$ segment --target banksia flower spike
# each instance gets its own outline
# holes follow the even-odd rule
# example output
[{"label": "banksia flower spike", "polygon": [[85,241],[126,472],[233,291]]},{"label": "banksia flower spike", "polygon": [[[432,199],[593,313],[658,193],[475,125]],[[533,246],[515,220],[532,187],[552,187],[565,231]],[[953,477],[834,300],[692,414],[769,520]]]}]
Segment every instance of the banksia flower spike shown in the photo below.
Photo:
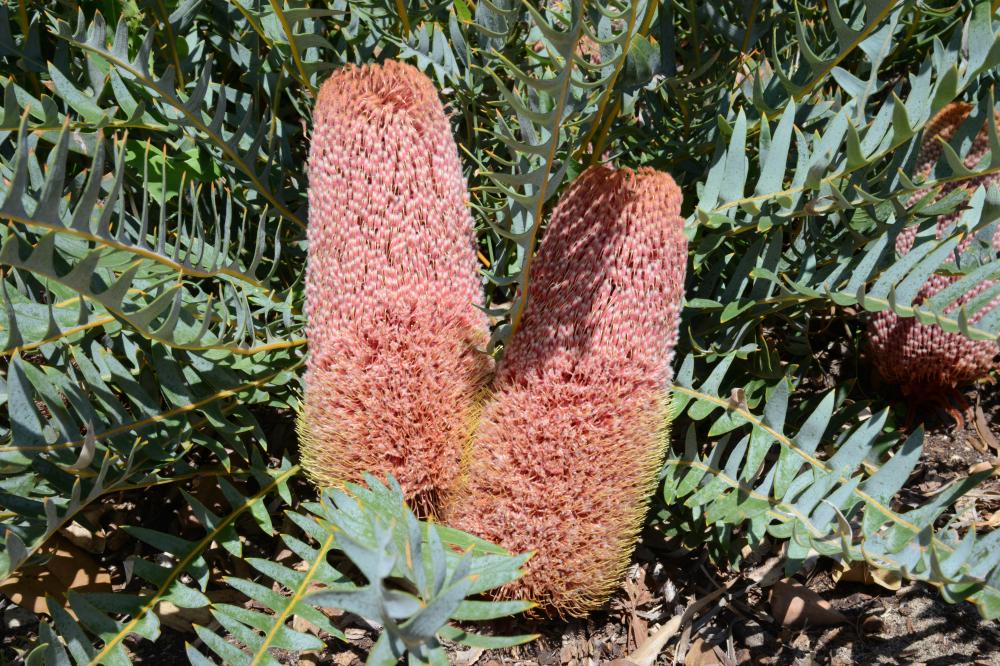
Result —
[{"label": "banksia flower spike", "polygon": [[[883,379],[900,387],[906,397],[916,401],[943,403],[961,424],[961,415],[949,407],[947,397],[953,396],[963,402],[955,391],[956,387],[984,378],[995,365],[996,343],[992,341],[973,341],[961,334],[946,332],[935,324],[921,324],[914,318],[902,318],[889,310],[875,314],[870,320],[868,330],[873,362]],[[917,176],[927,177],[942,154],[941,141],[950,141],[972,110],[969,104],[958,102],[946,106],[928,123],[916,166]],[[976,137],[964,161],[968,168],[975,167],[991,147],[986,123]],[[933,274],[917,295],[914,302],[919,304],[961,278]],[[958,187],[971,191],[982,185],[1000,184],[1000,177],[994,174],[960,182],[946,184],[938,196],[942,197]],[[905,255],[912,247],[917,233],[917,225],[910,225],[897,236],[896,251]],[[951,308],[953,312],[994,285],[995,281],[984,281],[956,301]],[[938,218],[936,235],[940,238],[949,233],[960,217],[961,210]],[[999,298],[970,314],[969,321],[974,323],[1000,304]],[[927,190],[919,190],[912,196],[911,204],[924,197]],[[1000,227],[993,239],[993,246],[1000,250]],[[956,251],[963,252],[971,242],[969,237]],[[993,122],[1000,123],[1000,117],[994,117]]]},{"label": "banksia flower spike", "polygon": [[523,578],[501,594],[538,601],[549,614],[580,616],[604,603],[618,585],[635,544],[662,460],[668,427],[668,390],[686,265],[686,242],[680,210],[681,194],[669,175],[645,168],[634,172],[601,166],[588,168],[571,186],[557,206],[533,264],[528,303],[520,328],[507,351],[496,381],[494,398],[485,405],[470,457],[468,489],[445,513],[451,525],[498,543],[514,552],[537,551]]},{"label": "banksia flower spike", "polygon": [[360,479],[364,472],[395,475],[416,511],[432,515],[460,480],[461,459],[471,433],[483,384],[491,369],[489,358],[476,349],[487,342],[488,322],[476,305],[483,301],[475,261],[475,238],[461,166],[445,113],[432,82],[415,68],[395,61],[377,65],[341,68],[321,88],[316,105],[309,159],[309,244],[306,283],[307,335],[310,347],[305,378],[305,398],[300,426],[303,466],[316,482],[326,486]]}]

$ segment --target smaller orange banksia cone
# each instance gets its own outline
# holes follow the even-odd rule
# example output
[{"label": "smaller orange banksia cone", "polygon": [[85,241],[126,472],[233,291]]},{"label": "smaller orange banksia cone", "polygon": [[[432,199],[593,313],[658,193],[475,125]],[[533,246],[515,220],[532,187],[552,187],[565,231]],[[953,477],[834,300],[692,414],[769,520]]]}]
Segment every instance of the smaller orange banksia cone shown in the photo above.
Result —
[{"label": "smaller orange banksia cone", "polygon": [[306,288],[307,335],[309,343],[300,443],[304,469],[322,486],[360,480],[364,472],[395,475],[415,510],[433,515],[460,479],[462,457],[473,428],[482,386],[491,368],[489,358],[476,349],[488,340],[488,321],[475,306],[483,301],[475,261],[475,237],[461,167],[447,117],[432,82],[414,67],[391,61],[381,65],[347,66],[334,73],[320,90],[315,110],[309,160],[309,242]]},{"label": "smaller orange banksia cone", "polygon": [[557,206],[533,264],[527,309],[497,377],[493,399],[485,406],[470,456],[468,488],[445,512],[451,525],[506,546],[513,552],[536,551],[523,577],[501,595],[535,600],[550,614],[580,616],[604,603],[617,586],[631,556],[662,461],[668,426],[668,391],[686,264],[686,241],[680,215],[681,193],[669,175],[645,168],[634,172],[601,166],[588,168],[570,187]]},{"label": "smaller orange banksia cone", "polygon": [[[935,324],[921,324],[914,317],[902,318],[889,309],[871,316],[868,330],[873,362],[882,378],[891,383],[898,384],[905,395],[912,399],[925,402],[941,401],[957,387],[985,377],[995,365],[997,346],[994,341],[974,341],[959,333],[947,332]],[[927,177],[941,156],[942,148],[939,140],[950,141],[970,114],[972,107],[963,101],[946,105],[927,125],[915,169],[917,176]],[[974,168],[990,148],[989,130],[985,124],[976,136],[964,162],[967,167]],[[913,303],[920,304],[961,278],[933,274],[917,295]],[[1000,185],[1000,176],[993,174],[966,181],[945,184],[938,199],[959,187],[971,192],[980,186]],[[995,281],[986,280],[974,287],[950,306],[953,313],[993,286]],[[916,224],[903,230],[897,238],[896,249],[901,256],[912,248],[918,229]],[[952,230],[962,214],[960,210],[938,218],[937,237],[941,238]],[[970,314],[969,322],[973,324],[1000,305],[1000,296]],[[926,190],[919,190],[911,197],[911,204],[926,195]],[[1000,227],[992,240],[994,247],[1000,250]],[[970,238],[956,250],[961,253],[972,242]],[[999,114],[991,122],[1000,123]]]}]

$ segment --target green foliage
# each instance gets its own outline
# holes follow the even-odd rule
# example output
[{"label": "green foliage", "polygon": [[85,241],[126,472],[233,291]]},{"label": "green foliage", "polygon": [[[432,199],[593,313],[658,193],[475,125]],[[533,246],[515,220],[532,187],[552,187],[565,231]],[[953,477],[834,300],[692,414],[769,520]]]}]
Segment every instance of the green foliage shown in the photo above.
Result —
[{"label": "green foliage", "polygon": [[[242,557],[241,542],[234,525],[242,514],[249,511],[260,529],[267,533],[273,533],[271,520],[263,503],[273,492],[290,502],[288,481],[298,471],[297,467],[286,465],[276,470],[254,469],[261,490],[247,498],[224,479],[220,479],[221,489],[229,505],[229,514],[218,516],[192,496],[184,494],[206,533],[197,542],[138,526],[127,529],[130,535],[153,548],[156,552],[169,554],[174,561],[170,567],[164,567],[141,557],[131,560],[133,574],[153,586],[139,595],[68,593],[69,606],[78,620],[50,598],[48,604],[54,627],[44,629],[39,634],[49,642],[36,648],[33,654],[43,663],[67,663],[67,652],[79,663],[131,664],[124,642],[131,633],[153,641],[160,636],[160,623],[155,611],[160,604],[169,603],[181,608],[201,608],[212,603],[205,593],[209,580],[209,566],[204,556],[206,550],[217,540],[234,557]],[[275,593],[282,600],[273,600],[275,616],[264,620],[275,622],[273,633],[288,642],[294,632],[283,624],[288,616],[283,595]],[[341,576],[334,571],[330,576],[318,580],[328,584],[337,583]],[[302,609],[299,613],[312,620],[316,613]],[[217,605],[214,612],[225,614],[229,606]],[[88,634],[96,637],[100,647],[93,646]],[[318,639],[309,641],[295,636],[312,647]],[[184,577],[191,578],[191,584],[183,583]],[[252,648],[258,646],[252,642],[245,644]],[[246,585],[255,585],[247,581],[238,581]],[[339,633],[328,630],[335,637]]]},{"label": "green foliage", "polygon": [[[846,366],[856,366],[865,314],[888,309],[976,339],[1000,340],[1000,307],[973,321],[1000,286],[956,309],[968,286],[1000,277],[997,251],[979,241],[956,262],[952,251],[963,237],[986,238],[997,223],[1000,196],[995,187],[961,190],[938,201],[915,194],[1000,172],[1000,137],[992,130],[990,156],[971,168],[963,164],[976,128],[997,109],[998,19],[991,3],[964,1],[953,7],[905,0],[847,0],[828,3],[460,0],[454,2],[273,0],[58,3],[19,1],[0,6],[0,217],[6,225],[0,240],[0,504],[3,520],[0,578],[41,562],[46,543],[90,509],[122,494],[176,488],[190,505],[202,533],[182,538],[151,525],[128,527],[136,548],[127,588],[110,596],[70,591],[65,608],[52,598],[31,663],[128,663],[130,640],[158,637],[162,607],[210,608],[214,623],[197,628],[201,651],[189,650],[191,661],[271,661],[271,649],[314,650],[339,634],[318,607],[348,608],[385,627],[372,663],[442,662],[441,640],[493,647],[517,641],[469,633],[451,624],[519,612],[525,607],[467,598],[511,580],[522,561],[480,542],[465,556],[453,551],[470,537],[418,522],[403,508],[392,485],[325,494],[312,503],[299,491],[294,447],[274,424],[296,409],[304,350],[302,307],[308,130],[314,95],[328,72],[341,64],[398,58],[414,63],[439,83],[466,166],[497,350],[517,331],[535,246],[557,194],[587,165],[604,160],[669,170],[684,190],[691,252],[674,409],[680,421],[654,522],[723,563],[738,566],[740,549],[765,537],[786,540],[790,572],[814,555],[870,562],[937,586],[948,600],[971,599],[986,617],[1000,617],[1000,536],[957,529],[953,506],[982,476],[961,480],[920,507],[902,510],[894,500],[920,457],[922,434],[898,432],[904,407],[863,391],[864,373],[850,373],[830,390],[823,360],[836,330]],[[974,109],[926,180],[915,183],[913,164],[929,118],[959,98]],[[934,272],[961,276],[955,285],[920,303],[916,292]],[[197,498],[192,479],[215,483],[224,503],[210,508]],[[897,257],[894,238],[907,225],[920,225],[914,250]],[[933,237],[936,217],[961,208],[961,221],[946,238]],[[253,607],[212,600],[219,589],[239,592]],[[327,554],[336,551],[354,563],[349,576],[335,570]],[[284,544],[292,558],[274,563],[262,543]],[[244,568],[220,565],[219,549]],[[293,616],[317,629],[297,630]]]},{"label": "green foliage", "polygon": [[[387,486],[370,477],[367,486],[351,485],[348,492],[327,491],[318,502],[305,503],[303,510],[285,513],[305,539],[286,532],[280,538],[295,556],[293,565],[245,555],[236,521],[247,512],[264,535],[275,532],[266,502],[273,494],[286,505],[294,501],[287,483],[298,473],[298,466],[285,465],[273,471],[259,466],[251,472],[260,489],[249,497],[221,478],[220,488],[229,505],[229,513],[219,516],[191,495],[183,494],[206,534],[195,542],[140,526],[128,528],[129,534],[160,553],[169,553],[174,561],[168,569],[143,558],[132,559],[133,573],[153,586],[143,595],[68,593],[69,606],[78,620],[50,599],[48,603],[54,626],[43,624],[40,633],[44,643],[37,646],[29,658],[44,664],[66,663],[70,655],[78,663],[131,664],[124,642],[132,634],[156,641],[161,631],[156,609],[163,602],[187,609],[208,607],[229,641],[208,627],[195,624],[195,631],[210,653],[225,663],[277,663],[270,649],[300,652],[322,650],[326,645],[317,634],[347,640],[318,608],[331,605],[383,623],[386,630],[367,662],[371,664],[396,663],[407,649],[424,663],[447,663],[437,636],[469,645],[508,646],[534,639],[533,635],[508,637],[481,636],[457,628],[448,622],[492,619],[531,608],[527,602],[494,602],[465,599],[516,579],[527,556],[514,557],[492,545],[454,531],[418,521],[406,507],[399,487],[392,478]],[[209,597],[210,566],[204,554],[215,542],[231,556],[244,559],[256,571],[255,579],[232,577],[226,583],[270,613],[228,603],[213,603]],[[372,584],[360,588],[326,559],[333,548],[343,552]],[[193,664],[214,663],[190,645],[186,651]],[[307,633],[285,623],[296,616],[316,627]],[[93,647],[88,636],[95,636],[101,647]],[[451,548],[467,548],[462,556]]]},{"label": "green foliage", "polygon": [[[336,534],[336,543],[369,583],[363,587],[339,587],[310,594],[307,601],[322,606],[342,609],[379,622],[385,629],[369,655],[368,664],[395,664],[406,653],[421,663],[448,664],[440,639],[476,647],[503,648],[535,639],[534,635],[503,637],[477,635],[447,623],[451,620],[468,621],[490,620],[530,609],[534,604],[522,601],[487,601],[468,598],[502,586],[518,578],[529,555],[512,556],[497,547],[454,530],[418,521],[403,505],[402,493],[395,484],[388,491],[369,477],[370,490],[350,486],[353,497],[338,491],[326,492],[322,503],[313,509],[329,523],[328,531]],[[408,583],[401,588],[390,581],[396,577]],[[464,548],[461,555],[448,546]]]},{"label": "green foliage", "polygon": [[[978,3],[954,22],[949,15],[922,17],[913,4],[857,3],[848,22],[845,7],[829,3],[830,13],[817,23],[773,9],[767,21],[794,21],[794,39],[771,46],[772,58],[743,63],[737,89],[718,118],[718,136],[690,218],[693,260],[684,331],[691,348],[677,375],[675,413],[691,420],[686,443],[667,459],[663,497],[672,521],[687,510],[685,526],[709,537],[725,558],[736,559],[740,543],[756,543],[766,535],[788,540],[786,569],[793,573],[813,552],[848,561],[861,559],[939,587],[947,600],[970,599],[987,618],[1000,616],[1000,557],[996,532],[979,538],[972,529],[962,535],[942,515],[989,473],[963,479],[915,510],[898,511],[892,502],[920,458],[922,431],[901,440],[886,402],[862,397],[851,382],[816,398],[815,384],[825,372],[813,359],[823,338],[813,332],[838,318],[848,333],[860,327],[847,312],[887,310],[978,339],[1000,340],[1000,308],[970,324],[969,315],[987,305],[998,289],[960,308],[954,303],[974,285],[1000,275],[1000,261],[989,243],[953,262],[954,251],[962,237],[992,238],[1000,201],[996,185],[936,201],[916,193],[997,173],[1000,139],[990,122],[991,155],[972,169],[963,164],[974,134],[995,108],[992,83],[1000,57],[998,26],[989,3]],[[958,98],[974,102],[973,116],[943,150],[943,157],[923,183],[909,177],[925,124],[937,111]],[[934,272],[962,278],[927,301],[914,303],[918,291]],[[907,225],[921,226],[914,249],[899,258],[894,237]],[[965,208],[950,235],[936,241],[933,226],[938,215]],[[903,51],[923,26],[928,32],[923,50]],[[806,396],[795,396],[795,388],[813,386]],[[834,41],[821,49],[824,32]],[[842,341],[858,352],[856,340]]]}]

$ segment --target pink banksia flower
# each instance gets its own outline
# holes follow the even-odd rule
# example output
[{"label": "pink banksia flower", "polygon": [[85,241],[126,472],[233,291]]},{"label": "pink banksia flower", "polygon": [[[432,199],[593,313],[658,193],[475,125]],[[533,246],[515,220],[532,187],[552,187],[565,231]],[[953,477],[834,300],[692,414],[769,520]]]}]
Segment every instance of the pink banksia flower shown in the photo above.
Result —
[{"label": "pink banksia flower", "polygon": [[477,349],[487,343],[488,329],[477,273],[474,229],[467,203],[467,191],[449,122],[432,82],[414,67],[393,61],[379,65],[347,66],[334,73],[320,90],[315,109],[309,159],[309,244],[306,277],[307,336],[309,343],[300,443],[304,468],[319,485],[333,485],[361,479],[363,472],[396,476],[412,506],[423,514],[434,514],[460,481],[462,456],[471,435],[483,385],[491,369],[489,357]]},{"label": "pink banksia flower", "polygon": [[532,267],[528,304],[521,325],[506,353],[473,443],[468,470],[468,489],[445,513],[450,524],[518,552],[535,551],[523,578],[502,591],[502,596],[536,600],[549,614],[580,616],[604,603],[619,584],[637,539],[664,455],[668,425],[668,390],[686,265],[686,241],[680,215],[681,193],[669,175],[649,169],[632,170],[591,166],[574,182],[557,205]]},{"label": "pink banksia flower", "polygon": [[[997,346],[994,341],[974,341],[959,333],[946,332],[939,325],[919,323],[915,317],[903,318],[888,309],[871,317],[867,328],[874,365],[883,379],[900,387],[905,396],[915,401],[941,403],[961,421],[961,416],[948,406],[947,397],[954,395],[956,387],[984,378],[995,365]],[[940,141],[950,141],[970,114],[972,106],[963,102],[954,102],[943,109],[927,124],[915,169],[917,177],[927,177],[943,153]],[[1000,184],[1000,175],[989,174],[967,180],[946,183],[936,198],[941,198],[958,187],[970,192],[979,187]],[[967,168],[974,168],[990,149],[989,129],[985,124],[975,138],[964,161]],[[920,304],[961,278],[934,274],[919,291],[913,303]],[[953,303],[948,310],[952,314],[993,286],[996,282],[987,280],[975,286]],[[915,241],[919,225],[910,225],[897,236],[896,249],[900,256],[908,253]],[[962,210],[938,217],[935,234],[940,238],[952,231]],[[974,324],[1000,304],[1000,296],[969,314],[969,324]],[[909,201],[911,205],[926,196],[927,189],[916,191]],[[993,238],[993,246],[1000,250],[1000,227]],[[971,236],[960,244],[957,251],[963,252],[972,241]],[[1000,122],[996,115],[992,122]]]}]

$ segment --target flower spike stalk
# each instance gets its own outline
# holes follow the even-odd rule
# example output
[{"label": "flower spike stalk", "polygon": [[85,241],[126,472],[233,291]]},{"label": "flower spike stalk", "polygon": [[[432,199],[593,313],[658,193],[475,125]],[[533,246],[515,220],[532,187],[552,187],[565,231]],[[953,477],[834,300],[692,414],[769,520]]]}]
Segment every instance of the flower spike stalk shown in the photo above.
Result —
[{"label": "flower spike stalk", "polygon": [[502,596],[536,600],[550,615],[581,616],[605,603],[619,583],[638,537],[663,457],[668,426],[668,391],[686,264],[686,243],[680,211],[681,193],[669,175],[649,169],[629,170],[600,166],[588,168],[569,188],[556,208],[537,254],[523,323],[508,349],[472,444],[466,492],[446,510],[446,517],[454,526],[500,544],[514,552],[537,551],[526,567],[526,576],[502,591]]},{"label": "flower spike stalk", "polygon": [[[911,400],[942,403],[948,408],[947,397],[953,396],[964,402],[954,389],[986,377],[994,366],[998,347],[994,341],[974,341],[959,333],[946,332],[936,324],[922,324],[914,317],[902,318],[889,309],[871,316],[868,327],[869,341],[874,364],[882,378],[891,383],[900,385],[902,392]],[[971,104],[956,102],[946,106],[928,123],[915,168],[917,176],[927,178],[942,154],[941,141],[950,141],[970,115]],[[973,169],[990,149],[989,130],[985,123],[974,139],[963,163]],[[955,276],[932,275],[917,294],[914,303],[920,304],[962,278]],[[981,186],[1000,184],[1000,175],[989,174],[968,180],[946,183],[936,200],[960,187],[970,192]],[[995,285],[995,281],[987,280],[976,285],[954,303],[949,311],[956,314],[958,308],[969,303]],[[910,225],[897,236],[896,249],[899,255],[908,253],[915,241],[919,225]],[[937,218],[936,235],[939,239],[952,231],[962,212],[961,210]],[[999,297],[969,313],[969,321],[972,325],[1000,305]],[[911,205],[926,196],[928,190],[918,190],[911,199]],[[962,253],[973,242],[971,236],[959,245],[957,252]],[[1000,226],[992,239],[994,248],[1000,249]],[[961,415],[948,407],[958,422],[962,422]],[[1000,114],[991,121],[1000,124]]]},{"label": "flower spike stalk", "polygon": [[447,117],[431,80],[412,66],[391,61],[382,64],[343,67],[324,83],[317,98],[309,158],[309,244],[306,277],[307,336],[309,343],[303,411],[300,420],[300,444],[304,467],[316,483],[330,486],[360,480],[365,471],[384,478],[389,472],[399,481],[411,506],[424,515],[433,515],[459,482],[462,457],[473,428],[483,385],[491,369],[490,358],[478,350],[488,340],[488,321],[480,309],[482,298],[476,264],[474,227],[468,207],[466,186]]}]

